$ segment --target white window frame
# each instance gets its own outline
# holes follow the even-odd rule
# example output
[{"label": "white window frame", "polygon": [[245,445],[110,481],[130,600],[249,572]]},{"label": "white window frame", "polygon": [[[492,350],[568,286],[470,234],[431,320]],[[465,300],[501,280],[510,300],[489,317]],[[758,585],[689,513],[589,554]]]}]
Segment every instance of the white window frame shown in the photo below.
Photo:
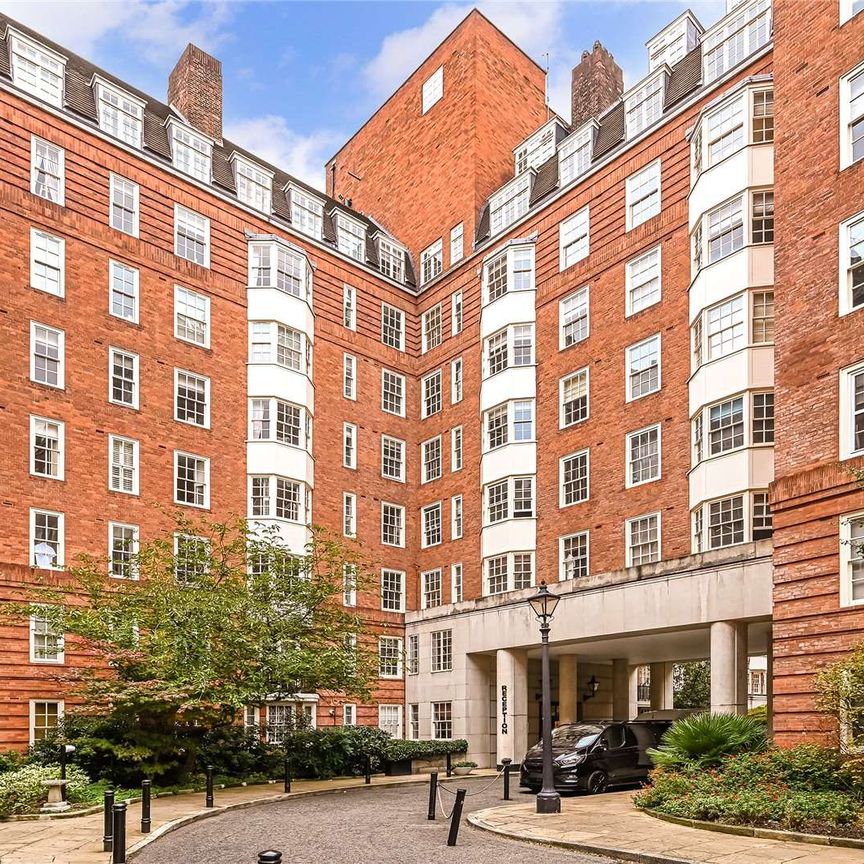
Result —
[{"label": "white window frame", "polygon": [[[30,228],[30,287],[40,292],[61,298],[65,298],[65,239],[34,227]],[[54,291],[38,286],[35,271],[37,264],[47,265],[47,261],[38,261],[36,255],[36,241],[41,237],[47,242],[57,243],[57,253],[58,261],[57,274],[58,290]]]},{"label": "white window frame", "polygon": [[[443,411],[443,391],[442,393],[443,380],[442,369],[437,370],[421,378],[421,390],[420,394],[421,402],[421,419],[425,419]],[[439,407],[433,411],[427,411],[427,403],[426,392],[427,386],[426,382],[434,380],[437,376],[438,382],[438,389],[439,393],[438,397]]]},{"label": "white window frame", "polygon": [[460,289],[451,295],[451,335],[455,336],[461,333],[464,325],[463,316],[464,312],[463,303],[463,294]]},{"label": "white window frame", "polygon": [[464,438],[463,427],[460,425],[455,427],[451,428],[450,442],[451,456],[451,473],[462,470],[464,466]]},{"label": "white window frame", "polygon": [[[443,323],[444,319],[443,305],[439,303],[422,312],[421,319],[421,353],[424,354],[442,344],[444,337],[443,331],[444,327]],[[437,325],[434,323],[437,316]]]},{"label": "white window frame", "polygon": [[530,208],[530,197],[535,171],[531,169],[527,169],[505,185],[490,197],[488,206],[489,210],[490,235],[493,236],[503,231],[527,214]]},{"label": "white window frame", "polygon": [[[110,434],[108,438],[108,469],[107,482],[109,491],[125,495],[131,495],[136,496],[140,494],[140,444],[138,440],[125,436]],[[132,490],[127,490],[114,485],[113,471],[114,466],[113,457],[114,442],[132,445]]]},{"label": "white window frame", "polygon": [[[175,367],[174,372],[174,421],[199,428],[210,429],[211,417],[211,382],[209,377],[189,370]],[[204,381],[204,419],[203,423],[197,423],[191,420],[179,418],[177,411],[177,402],[179,382],[179,377],[181,373]]]},{"label": "white window frame", "polygon": [[430,632],[430,674],[453,672],[454,647],[453,632],[451,628]]},{"label": "white window frame", "polygon": [[[590,448],[585,448],[566,454],[559,458],[558,463],[559,468],[558,475],[558,499],[559,509],[564,509],[577,506],[590,500],[591,496],[591,465]],[[565,497],[565,462],[570,459],[584,455],[585,459],[585,465],[586,491],[584,497],[572,502],[566,502]]]},{"label": "white window frame", "polygon": [[[34,476],[46,479],[65,480],[65,421],[30,414],[29,421],[30,436],[29,441],[29,473]],[[35,442],[37,434],[36,425],[40,422],[55,424],[57,428],[57,444],[58,448],[57,473],[53,475],[41,473],[36,470],[35,457]]]},{"label": "white window frame", "polygon": [[[559,302],[558,316],[559,326],[559,350],[564,350],[586,340],[590,335],[590,287],[586,285],[562,298]],[[565,320],[565,306],[572,301],[575,309],[580,310],[584,309],[585,329],[585,334],[580,338],[568,343],[566,333],[567,326],[572,322]],[[580,315],[575,320],[579,320],[584,316]]]},{"label": "white window frame", "polygon": [[392,723],[384,723],[383,718],[383,709],[387,709],[395,712],[397,719],[395,726],[396,732],[392,737],[396,739],[402,739],[404,735],[403,708],[402,704],[390,703],[379,703],[378,708],[378,728],[383,731],[387,731],[394,726]]},{"label": "white window frame", "polygon": [[[272,213],[272,181],[274,176],[273,172],[234,151],[230,160],[234,168],[235,186],[238,201],[268,216]],[[253,194],[244,196],[241,191],[245,185],[250,187]],[[241,182],[241,177],[246,183]]]},{"label": "white window frame", "polygon": [[113,521],[109,521],[108,528],[108,575],[112,578],[121,578],[138,579],[137,569],[134,563],[131,565],[132,573],[128,577],[118,573],[113,570],[114,535],[114,528],[132,529],[133,534],[131,554],[134,556],[138,554],[140,546],[140,530],[138,525]]},{"label": "white window frame", "polygon": [[464,535],[464,505],[462,494],[451,497],[451,541],[462,539]]},{"label": "white window frame", "polygon": [[[109,179],[109,210],[108,219],[109,227],[134,237],[138,237],[140,229],[140,186],[136,183],[112,172]],[[113,218],[115,193],[118,187],[121,182],[125,184],[129,184],[132,188],[132,230],[128,233],[122,228],[116,225]]]},{"label": "white window frame", "polygon": [[586,172],[591,167],[592,155],[595,132],[599,126],[596,121],[592,120],[585,126],[576,131],[558,145],[559,181],[560,187],[564,187]]},{"label": "white window frame", "polygon": [[[536,327],[533,321],[509,324],[484,339],[482,346],[483,353],[482,360],[482,371],[484,380],[501,374],[511,369],[527,368],[535,366],[537,361]],[[489,354],[489,343],[503,333],[505,335],[506,353],[505,352],[506,362],[503,367],[495,371],[490,371]],[[530,363],[515,364],[516,334],[516,328],[528,327],[530,334]]]},{"label": "white window frame", "polygon": [[[145,102],[95,74],[94,79],[96,105],[99,125],[100,129],[123,143],[140,150],[142,145],[143,133],[143,113],[146,106]],[[132,120],[127,125],[134,129],[134,134],[125,136],[119,129],[122,124],[118,124],[118,132],[112,130],[103,113],[103,107],[107,103],[117,112],[118,118],[122,120],[121,114]],[[114,102],[104,96],[113,97]]]},{"label": "white window frame", "polygon": [[[140,272],[138,269],[119,261],[109,258],[108,279],[108,312],[113,317],[131,324],[138,324],[140,311]],[[115,268],[124,268],[128,270],[133,274],[132,282],[133,296],[132,294],[133,306],[133,312],[132,317],[127,317],[117,314],[114,310],[113,298],[114,296],[114,284]]]},{"label": "white window frame", "polygon": [[[211,226],[210,219],[202,214],[175,203],[174,208],[174,253],[177,257],[202,267],[209,268],[211,263]],[[179,230],[182,217],[186,221],[190,215],[196,220],[203,220],[204,248],[203,260],[199,261],[181,254],[179,250]]]},{"label": "white window frame", "polygon": [[[140,359],[138,354],[113,346],[109,346],[108,355],[108,403],[133,410],[139,410],[140,400]],[[123,355],[132,359],[132,402],[128,403],[114,398],[113,382],[114,374],[114,360],[115,354]]]},{"label": "white window frame", "polygon": [[462,562],[457,562],[451,565],[451,603],[460,603],[464,598],[464,570]]},{"label": "white window frame", "polygon": [[342,707],[343,709],[343,718],[342,725],[352,727],[357,725],[357,705],[354,703],[343,703]]},{"label": "white window frame", "polygon": [[[43,323],[30,320],[30,380],[43,386],[61,390],[65,389],[65,331],[55,328]],[[36,368],[35,359],[35,331],[38,326],[58,335],[58,380],[56,384],[39,381],[35,375]]]},{"label": "white window frame", "polygon": [[356,494],[349,492],[343,492],[342,519],[342,533],[344,537],[355,538],[357,534],[357,519]]},{"label": "white window frame", "polygon": [[422,286],[432,281],[440,275],[443,269],[443,243],[442,238],[439,238],[421,252],[420,259],[420,285]]},{"label": "white window frame", "polygon": [[379,234],[377,238],[379,269],[383,275],[401,284],[405,282],[405,263],[406,253],[404,248],[392,239]]},{"label": "white window frame", "polygon": [[443,65],[437,68],[423,83],[421,90],[421,114],[424,115],[439,101],[443,98],[444,92],[444,88]]},{"label": "white window frame", "polygon": [[[406,606],[405,602],[406,598],[406,589],[407,583],[405,571],[392,568],[385,567],[381,569],[381,610],[391,612],[404,613]],[[385,605],[384,600],[384,584],[385,572],[399,579],[399,587],[398,596],[399,600],[397,608],[392,608]]]},{"label": "white window frame", "polygon": [[[482,414],[482,450],[484,454],[512,444],[530,443],[536,441],[537,431],[536,400],[532,398],[514,399],[489,407]],[[500,412],[503,407],[506,420],[504,442],[492,446],[490,439],[488,422],[489,415],[494,412]],[[517,438],[516,431],[516,406],[526,403],[531,405],[531,438]]]},{"label": "white window frame", "polygon": [[[179,121],[172,116],[167,124],[169,143],[173,167],[185,175],[205,184],[211,184],[213,175],[213,161],[212,157],[213,141],[190,126]],[[201,164],[201,170],[196,170],[196,154]],[[189,159],[183,159],[181,154],[188,154]]]},{"label": "white window frame", "polygon": [[[578,578],[584,578],[584,576],[590,574],[590,532],[587,530],[569,534],[559,537],[558,542],[559,581],[563,582]],[[567,561],[564,556],[565,542],[575,538],[585,537],[585,569],[586,573],[578,576],[569,576],[567,570]]]},{"label": "white window frame", "polygon": [[[632,517],[625,520],[625,535],[626,567],[638,566],[642,566],[659,563],[663,560],[662,545],[662,511],[655,511]],[[644,562],[644,564],[636,565],[633,564],[633,551],[631,545],[631,534],[630,527],[633,522],[652,517],[656,517],[658,554],[655,562]]]},{"label": "white window frame", "polygon": [[[420,513],[420,526],[421,548],[431,548],[443,544],[444,529],[443,520],[443,508],[441,500],[422,506]],[[432,512],[437,508],[438,512],[439,540],[432,542],[427,541],[426,522],[426,516],[427,512]]]},{"label": "white window frame", "polygon": [[[395,548],[405,548],[406,524],[406,509],[403,505],[381,500],[381,515],[380,521],[381,525],[381,544]],[[399,542],[394,544],[389,542],[384,539],[384,516],[385,508],[392,508],[400,513],[399,529]]]},{"label": "white window frame", "polygon": [[[190,507],[200,510],[205,510],[210,508],[211,493],[211,462],[210,458],[182,450],[174,450],[173,455],[172,492],[172,497],[173,503],[182,506]],[[184,456],[196,459],[202,460],[204,464],[204,502],[200,504],[183,501],[179,500],[177,496],[178,460],[179,456]]]},{"label": "white window frame", "polygon": [[[381,410],[394,416],[405,417],[406,405],[406,379],[404,375],[386,367],[382,367],[381,374]],[[384,398],[385,390],[385,376],[388,375],[401,381],[401,396],[399,402],[400,410],[393,411],[386,407]]]},{"label": "white window frame", "polygon": [[590,253],[590,204],[585,206],[559,223],[559,270],[563,271],[587,258]]},{"label": "white window frame", "polygon": [[[626,401],[629,402],[644,398],[658,392],[662,389],[662,333],[657,333],[625,348],[625,367]],[[631,355],[634,350],[656,340],[657,346],[657,386],[652,390],[642,393],[637,396],[632,396],[631,365]]]},{"label": "white window frame", "polygon": [[[750,56],[770,41],[772,26],[772,5],[770,0],[757,0],[749,3],[745,0],[735,6],[714,25],[702,34],[702,78],[703,86],[711,83],[743,64]],[[730,57],[725,49],[740,43],[742,53],[740,57]],[[751,42],[751,35],[755,34],[757,38],[763,32],[765,37],[765,43]],[[764,27],[752,25],[764,18]],[[715,62],[719,55],[721,63]],[[735,38],[740,35],[740,41]]]},{"label": "white window frame", "polygon": [[[484,306],[495,302],[512,293],[536,290],[535,273],[536,268],[535,259],[535,243],[511,243],[503,249],[488,256],[484,259],[482,269],[482,302]],[[499,263],[503,263],[503,270],[504,280],[498,285],[499,290],[495,297],[491,297],[490,284],[490,273]],[[522,274],[529,273],[528,284],[517,284],[516,273]],[[517,268],[517,257],[521,259],[522,266]]]},{"label": "white window frame", "polygon": [[462,355],[451,361],[450,367],[451,387],[451,405],[460,403],[463,399],[464,387],[464,365]]},{"label": "white window frame", "polygon": [[55,634],[50,631],[43,635],[50,636],[54,636],[58,641],[58,649],[55,657],[49,658],[37,656],[35,643],[37,634],[36,629],[38,623],[47,621],[36,613],[29,616],[29,662],[33,664],[42,665],[63,665],[65,662],[65,640],[63,634]]},{"label": "white window frame", "polygon": [[[590,398],[590,367],[585,366],[570,373],[562,377],[559,381],[559,429],[570,428],[586,421],[590,418],[591,399]],[[585,385],[586,407],[585,416],[570,423],[566,422],[565,398],[566,383],[577,376],[584,376]]]},{"label": "white window frame", "polygon": [[[378,648],[379,664],[378,677],[387,680],[394,680],[403,678],[403,641],[401,637],[385,636],[378,636]],[[380,667],[380,661],[382,644],[385,640],[394,643],[397,661],[397,672],[394,674],[381,674]]]},{"label": "white window frame", "polygon": [[860,599],[853,599],[851,572],[852,562],[861,558],[862,554],[853,548],[852,535],[852,522],[864,519],[864,512],[855,512],[840,516],[838,529],[839,541],[839,570],[840,576],[839,583],[839,603],[841,607],[851,607],[864,605],[864,596]]},{"label": "white window frame", "polygon": [[342,458],[343,467],[353,470],[357,470],[358,430],[357,424],[347,423],[343,423],[342,449],[343,451]]},{"label": "white window frame", "polygon": [[840,0],[840,18],[839,22],[841,26],[851,19],[864,10],[864,6],[854,11],[854,4],[855,0]]},{"label": "white window frame", "polygon": [[859,374],[864,375],[864,361],[839,370],[840,391],[839,396],[839,453],[841,461],[864,454],[864,447],[855,449],[854,421],[854,396],[853,389],[855,376]]},{"label": "white window frame", "polygon": [[[853,305],[852,286],[851,245],[851,228],[860,227],[862,238],[860,245],[864,251],[864,210],[840,223],[838,240],[839,256],[838,272],[839,276],[839,314],[843,316],[864,309],[864,301],[857,306]],[[864,278],[864,263],[860,263],[856,269],[861,271]]]},{"label": "white window frame", "polygon": [[[384,479],[404,483],[406,479],[406,441],[387,434],[381,434],[381,475]],[[397,445],[400,452],[399,465],[399,475],[395,476],[385,473],[384,469],[385,461],[384,454],[386,444]]]},{"label": "white window frame", "polygon": [[[57,718],[58,724],[63,718],[65,711],[65,702],[61,699],[31,699],[29,702],[29,719],[28,724],[29,742],[32,746],[38,740],[35,735],[36,704],[53,704],[57,706]],[[57,727],[47,727],[51,729]]]},{"label": "white window frame", "polygon": [[[390,304],[382,302],[381,311],[381,341],[385,346],[393,348],[401,352],[405,351],[406,314],[403,310]],[[397,313],[399,322],[398,337],[398,345],[394,345],[385,340],[385,318],[388,310],[392,313]]]},{"label": "white window frame", "polygon": [[[443,442],[441,434],[421,442],[420,451],[421,485],[440,479],[443,475]],[[431,475],[427,474],[427,449],[433,449],[437,446],[438,455],[438,473]]]},{"label": "white window frame", "polygon": [[[626,231],[629,231],[645,223],[662,212],[662,168],[661,159],[658,158],[641,169],[627,177],[625,183],[626,212],[625,210]],[[634,221],[633,212],[634,206],[646,200],[656,193],[656,208],[645,214],[641,215],[638,221]],[[644,180],[646,184],[652,180],[656,179],[656,189],[652,188],[649,192],[637,200],[632,200],[647,174],[648,178]],[[652,176],[656,173],[656,178]]]},{"label": "white window frame", "polygon": [[356,289],[351,285],[347,283],[343,283],[343,326],[352,331],[356,331],[357,323],[356,315],[357,311],[356,304]]},{"label": "white window frame", "polygon": [[63,512],[55,511],[40,507],[30,507],[29,512],[29,562],[31,567],[35,567],[35,522],[37,512],[57,517],[58,533],[57,551],[53,567],[43,569],[53,570],[62,570],[65,565],[65,516]]},{"label": "white window frame", "polygon": [[[658,244],[628,261],[625,267],[625,316],[629,317],[645,310],[662,301],[662,245]],[[636,309],[634,306],[633,291],[651,283],[656,278],[657,282],[656,298],[640,305]],[[656,253],[656,263],[649,264],[650,270],[646,268],[639,273],[639,278],[643,281],[635,282],[634,271],[649,258],[653,258]],[[656,267],[656,274],[644,279],[646,273],[654,273]]]},{"label": "white window frame", "polygon": [[[65,151],[61,146],[32,134],[31,139],[31,178],[30,191],[34,195],[59,206],[65,206]],[[56,200],[47,195],[42,194],[37,190],[36,178],[38,173],[36,152],[38,144],[57,152],[57,196]]]},{"label": "white window frame", "polygon": [[[57,108],[63,108],[65,91],[65,70],[66,58],[35,40],[9,26],[7,30],[10,67],[15,86]],[[41,69],[46,65],[53,65],[59,67],[59,71],[53,69],[48,72],[58,79],[57,86],[46,91],[37,86],[30,85],[24,78],[20,66],[21,62],[20,58]],[[37,60],[31,59],[33,54],[37,54]],[[31,57],[22,56],[29,52]],[[41,75],[39,80],[45,80]]]},{"label": "white window frame", "polygon": [[453,266],[464,258],[464,223],[460,222],[450,230],[450,265]]},{"label": "white window frame", "polygon": [[294,228],[307,236],[320,240],[323,232],[323,222],[324,204],[321,200],[295,185],[287,184],[286,189],[290,197],[291,224]]},{"label": "white window frame", "polygon": [[[174,335],[177,339],[204,349],[210,349],[211,333],[211,300],[209,295],[175,284],[174,291],[173,325]],[[191,295],[195,298],[200,298],[204,300],[204,342],[199,342],[180,334],[178,326],[178,301],[183,294]]]},{"label": "white window frame", "polygon": [[667,70],[660,66],[634,88],[624,97],[625,115],[625,131],[627,140],[631,140],[656,123],[662,118],[665,92],[667,80]]},{"label": "white window frame", "polygon": [[[627,433],[625,437],[625,488],[631,488],[662,480],[662,425],[658,423]],[[631,444],[634,437],[654,431],[655,429],[657,434],[657,475],[635,482],[631,479],[632,459]]]},{"label": "white window frame", "polygon": [[345,399],[357,401],[357,360],[356,356],[343,352],[343,385],[342,392]]},{"label": "white window frame", "polygon": [[342,567],[343,576],[342,595],[342,605],[347,608],[353,608],[357,606],[357,566],[346,562]]}]

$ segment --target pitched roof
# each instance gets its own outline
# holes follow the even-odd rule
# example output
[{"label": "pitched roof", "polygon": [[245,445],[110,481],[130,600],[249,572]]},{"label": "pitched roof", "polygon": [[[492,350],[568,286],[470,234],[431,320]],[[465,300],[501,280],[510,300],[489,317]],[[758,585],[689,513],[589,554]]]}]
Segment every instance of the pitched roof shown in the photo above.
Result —
[{"label": "pitched roof", "polygon": [[[98,113],[93,83],[97,75],[144,102],[143,123],[143,150],[170,163],[171,153],[167,124],[171,118],[184,122],[180,114],[171,107],[155,99],[6,15],[0,14],[0,75],[11,79],[9,26],[65,57],[64,108],[98,127]],[[371,232],[382,231],[381,227],[363,214],[349,208],[229,140],[223,139],[212,147],[212,184],[232,194],[236,191],[234,176],[230,160],[235,152],[273,173],[273,215],[286,222],[291,223],[291,209],[286,187],[291,183],[324,203],[323,237],[326,243],[336,246],[336,233],[329,214],[339,208],[367,228],[367,238]],[[367,239],[367,259],[377,268],[377,250],[369,251]],[[408,281],[406,269],[406,287],[412,290],[417,286]]]}]

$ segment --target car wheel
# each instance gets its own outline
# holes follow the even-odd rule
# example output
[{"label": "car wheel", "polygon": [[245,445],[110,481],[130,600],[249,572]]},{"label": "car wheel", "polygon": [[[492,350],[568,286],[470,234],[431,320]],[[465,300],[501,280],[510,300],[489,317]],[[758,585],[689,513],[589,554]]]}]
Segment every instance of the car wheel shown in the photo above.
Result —
[{"label": "car wheel", "polygon": [[608,786],[608,775],[604,772],[599,770],[593,772],[588,778],[587,787],[589,794],[599,794],[605,792]]}]

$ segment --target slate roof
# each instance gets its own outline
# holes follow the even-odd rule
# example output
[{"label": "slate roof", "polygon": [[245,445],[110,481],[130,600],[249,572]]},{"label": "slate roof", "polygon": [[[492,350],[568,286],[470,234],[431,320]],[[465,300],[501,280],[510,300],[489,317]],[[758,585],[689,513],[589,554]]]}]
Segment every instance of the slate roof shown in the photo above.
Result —
[{"label": "slate roof", "polygon": [[[672,68],[667,85],[664,100],[664,111],[669,110],[685,97],[693,93],[701,84],[702,62],[701,45],[693,49]],[[623,101],[619,100],[599,118],[592,154],[592,162],[599,161],[625,142],[625,107]],[[533,207],[558,188],[558,158],[556,154],[537,169],[530,195],[529,206]],[[489,205],[487,201],[480,214],[475,235],[475,243],[479,244],[488,238],[490,233]]]},{"label": "slate roof", "polygon": [[[183,118],[171,107],[153,98],[11,18],[0,13],[0,76],[11,78],[10,49],[8,35],[9,26],[65,57],[64,108],[98,127],[98,115],[92,77],[97,75],[144,102],[143,125],[143,150],[169,163],[172,159],[166,122],[173,117],[182,122]],[[367,227],[366,264],[377,269],[379,265],[377,251],[372,235],[379,233],[389,234],[367,216],[344,205],[234,143],[224,139],[212,147],[212,186],[234,195],[236,190],[233,170],[230,161],[232,154],[237,153],[273,173],[272,212],[282,221],[291,223],[290,190],[285,187],[291,184],[307,192],[324,203],[323,240],[334,247],[337,241],[333,216],[338,209]],[[416,290],[413,266],[406,267],[406,289]],[[406,251],[406,263],[410,265],[410,256]]]}]

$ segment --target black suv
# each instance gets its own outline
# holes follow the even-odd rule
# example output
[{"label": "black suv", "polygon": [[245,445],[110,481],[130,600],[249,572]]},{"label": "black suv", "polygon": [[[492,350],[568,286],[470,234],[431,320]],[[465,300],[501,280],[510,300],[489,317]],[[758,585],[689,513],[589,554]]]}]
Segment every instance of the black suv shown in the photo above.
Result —
[{"label": "black suv", "polygon": [[[573,790],[599,794],[612,786],[637,783],[646,779],[653,765],[646,751],[658,745],[663,734],[671,725],[672,720],[634,720],[636,721],[563,724],[552,731],[552,745],[555,788],[560,791]],[[527,753],[521,767],[520,785],[536,793],[542,787],[542,742],[538,742]]]}]

